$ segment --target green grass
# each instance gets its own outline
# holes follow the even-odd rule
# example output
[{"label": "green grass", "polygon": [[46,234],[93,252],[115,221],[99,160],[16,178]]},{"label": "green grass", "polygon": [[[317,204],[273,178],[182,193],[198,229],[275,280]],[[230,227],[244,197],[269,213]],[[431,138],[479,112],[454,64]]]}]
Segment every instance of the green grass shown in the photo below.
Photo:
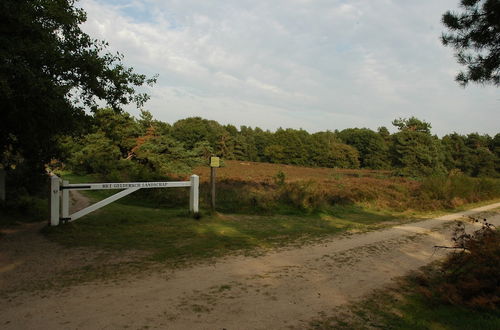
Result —
[{"label": "green grass", "polygon": [[[112,251],[140,250],[139,257],[128,264],[106,265],[84,269],[78,269],[61,277],[70,284],[84,279],[113,278],[117,274],[148,269],[147,265],[166,264],[175,266],[181,263],[200,261],[236,253],[241,254],[258,254],[267,249],[288,246],[299,246],[350,231],[367,231],[419,218],[425,215],[414,211],[397,212],[381,209],[374,209],[367,205],[337,205],[312,213],[302,212],[296,209],[280,209],[274,214],[209,213],[203,210],[201,219],[196,220],[188,212],[187,197],[185,207],[170,207],[154,199],[148,199],[139,191],[117,201],[74,222],[56,227],[46,227],[43,232],[49,239],[69,247],[88,247]],[[100,182],[99,177],[75,175],[70,173],[62,173],[63,178],[73,183]],[[116,192],[109,190],[81,191],[94,202],[109,196]]]},{"label": "green grass", "polygon": [[[127,274],[142,272],[160,266],[176,267],[232,254],[258,255],[270,248],[296,247],[351,230],[370,230],[396,218],[382,212],[369,212],[359,207],[338,207],[323,213],[305,216],[301,215],[275,215],[207,214],[197,220],[190,216],[186,208],[154,208],[139,199],[133,206],[122,199],[71,223],[55,227],[46,227],[43,232],[49,239],[69,247],[87,247],[119,252],[130,250],[138,250],[142,252],[132,262],[80,268],[58,276],[54,283],[34,283],[35,288],[58,287],[99,279],[104,280],[113,280]],[[142,201],[146,206],[139,205]]]},{"label": "green grass", "polygon": [[325,237],[351,229],[368,230],[371,226],[396,219],[388,214],[368,212],[358,207],[339,207],[329,212],[306,216],[282,215],[236,215],[220,214],[206,215],[197,220],[188,215],[187,209],[153,208],[149,206],[131,205],[124,201],[111,204],[72,223],[46,229],[45,233],[50,239],[69,246],[88,246],[120,250],[135,249],[151,251],[155,261],[181,261],[215,257],[235,252],[248,252],[256,249],[274,247],[303,242]]},{"label": "green grass", "polygon": [[[267,248],[301,244],[323,238],[350,230],[370,230],[397,218],[389,212],[368,210],[356,205],[334,206],[325,211],[308,214],[295,210],[280,210],[275,214],[247,214],[207,213],[197,220],[189,215],[187,201],[185,208],[169,207],[153,200],[144,199],[138,192],[117,201],[74,222],[56,227],[46,228],[45,233],[50,239],[68,246],[87,246],[117,250],[147,250],[154,261],[170,262],[189,261],[221,256],[233,253],[246,253],[260,251]],[[111,189],[80,192],[95,202],[114,193]],[[72,183],[95,182],[98,178],[91,176],[81,176],[68,173],[59,173]]]},{"label": "green grass", "polygon": [[[117,201],[74,222],[57,227],[46,228],[45,232],[48,238],[68,246],[86,246],[117,250],[148,250],[151,260],[167,262],[191,261],[226,255],[232,253],[252,253],[268,248],[302,244],[324,238],[351,230],[362,231],[370,230],[424,216],[423,214],[407,212],[396,213],[385,210],[376,210],[358,205],[336,205],[314,213],[305,213],[298,210],[286,209],[277,210],[276,214],[259,214],[207,213],[197,220],[189,215],[187,201],[185,208],[169,207],[151,199],[144,199],[139,191]],[[111,189],[80,192],[95,202],[114,193]],[[95,182],[98,178],[91,176],[81,176],[68,173],[59,173],[72,183]]]},{"label": "green grass", "polygon": [[331,329],[397,329],[420,330],[428,329],[443,330],[463,330],[467,329],[474,330],[478,329],[485,330],[500,329],[500,312],[475,310],[459,306],[447,305],[429,301],[419,294],[410,279],[406,278],[399,286],[383,291],[377,291],[364,300],[355,304],[337,310],[334,316],[324,316],[310,322],[309,328],[326,330]]},{"label": "green grass", "polygon": [[385,313],[384,318],[388,327],[399,329],[484,329],[500,329],[500,314],[488,312],[471,310],[466,308],[448,305],[431,305],[423,298],[416,294],[406,296],[406,300],[397,307],[402,314],[399,316],[395,314]]}]

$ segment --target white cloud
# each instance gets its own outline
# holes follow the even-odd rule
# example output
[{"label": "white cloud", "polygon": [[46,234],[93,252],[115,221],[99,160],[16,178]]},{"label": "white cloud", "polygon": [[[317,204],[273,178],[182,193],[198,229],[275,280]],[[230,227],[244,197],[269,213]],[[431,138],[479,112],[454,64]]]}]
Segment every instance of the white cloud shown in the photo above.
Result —
[{"label": "white cloud", "polygon": [[256,125],[264,128],[301,127],[312,131],[360,126],[375,128],[388,125],[396,117],[416,116],[432,122],[436,133],[481,131],[493,134],[498,131],[498,110],[500,103],[497,90],[491,87],[470,86],[465,91],[452,80],[459,68],[452,56],[452,52],[441,45],[439,39],[442,29],[440,18],[443,12],[456,6],[456,0],[436,1],[344,0],[322,1],[279,0],[206,1],[180,0],[158,1],[108,0],[84,0],[79,3],[88,12],[88,21],[83,28],[92,36],[109,41],[111,48],[125,54],[125,63],[147,74],[160,73],[159,83],[151,90],[152,100],[146,105],[157,118],[171,122],[189,116],[196,115],[238,125]]}]

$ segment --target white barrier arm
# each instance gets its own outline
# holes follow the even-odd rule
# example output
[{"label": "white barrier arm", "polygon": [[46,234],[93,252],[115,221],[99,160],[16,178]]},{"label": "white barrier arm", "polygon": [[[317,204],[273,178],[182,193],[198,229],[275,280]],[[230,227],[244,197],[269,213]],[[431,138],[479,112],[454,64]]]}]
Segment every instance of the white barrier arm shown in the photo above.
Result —
[{"label": "white barrier arm", "polygon": [[69,222],[73,221],[89,213],[98,209],[115,201],[119,199],[140,189],[141,188],[129,188],[111,196],[92,205],[70,215],[68,219],[63,219],[68,221]]},{"label": "white barrier arm", "polygon": [[[189,181],[150,182],[105,183],[93,183],[71,184],[67,181],[63,181],[54,174],[51,178],[51,209],[50,220],[52,226],[56,226],[63,222],[70,222],[76,220],[85,215],[130,194],[140,189],[149,188],[190,187],[190,203],[189,207],[191,212],[199,214],[199,177],[196,175],[192,175]],[[78,211],[69,216],[69,190],[100,190],[102,189],[125,189],[109,197],[83,209]]]},{"label": "white barrier arm", "polygon": [[182,187],[188,187],[192,184],[188,181],[171,181],[167,182],[139,182],[117,183],[94,183],[72,184],[63,185],[62,189],[75,190],[92,190],[115,189],[142,188],[159,188]]}]

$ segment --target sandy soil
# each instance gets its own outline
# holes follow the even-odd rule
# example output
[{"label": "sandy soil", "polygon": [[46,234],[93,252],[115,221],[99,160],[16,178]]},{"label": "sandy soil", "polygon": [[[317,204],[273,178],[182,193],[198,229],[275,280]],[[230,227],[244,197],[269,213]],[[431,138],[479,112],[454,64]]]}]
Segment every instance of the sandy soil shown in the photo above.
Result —
[{"label": "sandy soil", "polygon": [[[73,248],[69,249],[46,239],[40,232],[47,224],[46,221],[37,223],[21,223],[17,226],[2,230],[4,236],[0,237],[0,295],[21,290],[30,290],[58,285],[59,279],[54,278],[55,274],[74,273],[83,267],[90,266],[97,267],[113,264],[127,263],[138,260],[147,253],[135,251],[126,255],[98,249],[84,248]],[[70,214],[91,204],[88,198],[73,190],[71,196],[72,203],[70,207]],[[3,325],[0,321],[0,330]]]},{"label": "sandy soil", "polygon": [[[229,257],[210,264],[193,266],[183,269],[161,271],[138,278],[130,278],[114,284],[97,282],[73,287],[66,290],[55,290],[21,294],[15,297],[0,298],[0,329],[115,329],[119,328],[204,329],[268,329],[303,328],[309,320],[340,305],[360,298],[372,291],[389,283],[393,279],[443,256],[446,251],[433,249],[433,245],[447,245],[453,220],[467,215],[494,209],[500,207],[498,203],[489,206],[425,221],[402,225],[379,231],[334,238],[321,244],[309,245],[301,248],[269,253],[259,257]],[[9,285],[9,273],[19,273],[19,266],[8,266],[18,262],[9,257],[10,250],[3,250],[9,245],[0,240],[0,278],[2,285]],[[38,244],[52,244],[39,237],[32,247],[33,263],[40,250]],[[66,256],[54,256],[50,260],[42,253],[37,262],[51,264]],[[488,214],[488,221],[500,226],[500,214]]]}]

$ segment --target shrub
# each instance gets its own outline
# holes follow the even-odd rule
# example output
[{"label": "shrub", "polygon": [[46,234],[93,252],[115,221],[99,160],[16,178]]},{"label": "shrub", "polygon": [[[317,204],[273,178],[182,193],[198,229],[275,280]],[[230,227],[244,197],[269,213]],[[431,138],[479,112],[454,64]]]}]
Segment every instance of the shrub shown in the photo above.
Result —
[{"label": "shrub", "polygon": [[46,220],[48,215],[48,202],[46,198],[45,199],[39,196],[30,195],[23,193],[15,199],[9,199],[5,202],[0,203],[0,225],[5,225],[14,224],[18,222],[29,222]]},{"label": "shrub", "polygon": [[464,175],[458,171],[451,171],[448,176],[442,175],[436,175],[427,177],[422,180],[421,187],[416,192],[418,202],[429,206],[440,207],[446,207],[451,208],[459,206],[466,203],[476,202],[497,197],[500,193],[500,180],[488,178],[472,178]]},{"label": "shrub", "polygon": [[320,189],[316,181],[299,181],[286,184],[280,189],[280,200],[285,203],[304,211],[312,212],[323,208],[327,203],[325,197],[326,197],[326,193]]},{"label": "shrub", "polygon": [[286,180],[286,174],[282,171],[281,170],[277,172],[277,174],[273,177],[274,183],[278,186],[283,186],[285,184]]},{"label": "shrub", "polygon": [[429,277],[422,274],[419,278],[420,290],[426,297],[450,304],[482,309],[497,310],[500,306],[500,282],[498,276],[500,272],[500,234],[492,225],[487,223],[485,218],[481,229],[475,231],[471,234],[466,233],[464,224],[460,222],[457,223],[452,239],[455,244],[451,248],[456,250],[443,262],[439,272]]}]

